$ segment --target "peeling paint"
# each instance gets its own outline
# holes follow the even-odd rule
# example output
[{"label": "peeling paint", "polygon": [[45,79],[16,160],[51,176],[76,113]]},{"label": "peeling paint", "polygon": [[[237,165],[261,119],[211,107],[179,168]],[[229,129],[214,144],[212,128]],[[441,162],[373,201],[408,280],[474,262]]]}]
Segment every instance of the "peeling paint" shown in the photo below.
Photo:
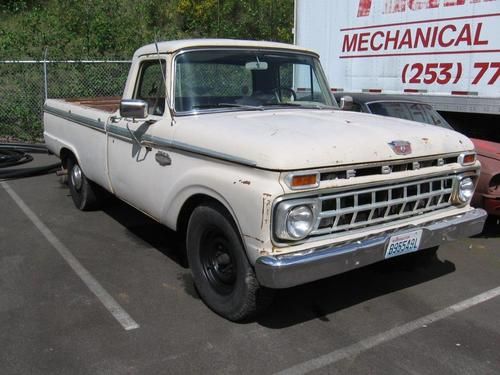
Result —
[{"label": "peeling paint", "polygon": [[247,180],[240,180],[238,181],[242,184],[249,185],[251,184],[251,181]]},{"label": "peeling paint", "polygon": [[256,237],[251,236],[246,234],[243,234],[243,236],[257,241],[262,244],[264,243],[264,241]]},{"label": "peeling paint", "polygon": [[262,230],[265,224],[266,226],[269,222],[270,213],[271,209],[271,203],[272,203],[270,198],[272,194],[264,193],[263,194],[262,200],[261,221],[261,228]]}]

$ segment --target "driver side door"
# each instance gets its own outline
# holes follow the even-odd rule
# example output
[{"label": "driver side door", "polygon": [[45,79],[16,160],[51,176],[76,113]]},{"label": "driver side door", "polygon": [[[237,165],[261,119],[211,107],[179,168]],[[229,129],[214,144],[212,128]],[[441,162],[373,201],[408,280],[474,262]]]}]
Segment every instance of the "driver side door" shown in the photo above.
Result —
[{"label": "driver side door", "polygon": [[161,209],[158,203],[166,192],[165,180],[170,181],[171,170],[168,161],[169,155],[162,145],[167,145],[172,138],[173,128],[170,124],[170,116],[166,110],[165,80],[166,60],[154,59],[145,59],[140,63],[136,82],[132,99],[144,100],[148,105],[148,116],[144,119],[122,118],[118,117],[111,120],[107,127],[108,165],[108,171],[110,182],[115,194],[123,200],[157,219],[160,219]]}]

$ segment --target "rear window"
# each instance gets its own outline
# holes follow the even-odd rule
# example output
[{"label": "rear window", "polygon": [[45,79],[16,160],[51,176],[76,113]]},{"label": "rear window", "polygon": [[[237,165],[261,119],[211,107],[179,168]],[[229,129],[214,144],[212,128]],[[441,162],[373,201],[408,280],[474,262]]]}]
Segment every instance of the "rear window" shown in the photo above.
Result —
[{"label": "rear window", "polygon": [[435,125],[450,129],[452,129],[450,125],[429,105],[421,103],[401,102],[377,102],[368,104],[368,106],[371,112],[379,115],[393,117]]}]

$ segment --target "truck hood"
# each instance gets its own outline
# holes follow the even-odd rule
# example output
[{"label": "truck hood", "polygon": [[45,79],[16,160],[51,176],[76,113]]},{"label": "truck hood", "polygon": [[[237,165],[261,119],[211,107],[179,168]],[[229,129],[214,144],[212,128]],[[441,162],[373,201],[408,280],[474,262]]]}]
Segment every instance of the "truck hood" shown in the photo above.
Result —
[{"label": "truck hood", "polygon": [[[176,118],[175,142],[187,145],[191,147],[238,160],[245,160],[258,167],[273,170],[289,170],[306,169],[409,158],[465,151],[474,149],[472,142],[462,134],[436,126],[398,119],[368,114],[334,110],[279,109],[275,110],[234,112],[181,117]],[[388,144],[398,140],[411,142],[412,153],[404,156],[397,155]]]}]

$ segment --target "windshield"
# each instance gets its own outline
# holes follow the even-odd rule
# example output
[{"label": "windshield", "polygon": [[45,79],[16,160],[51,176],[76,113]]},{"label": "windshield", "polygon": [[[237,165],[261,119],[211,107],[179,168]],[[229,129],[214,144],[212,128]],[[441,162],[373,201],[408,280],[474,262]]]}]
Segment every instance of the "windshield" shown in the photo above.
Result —
[{"label": "windshield", "polygon": [[412,121],[415,121],[440,126],[449,129],[453,129],[440,114],[427,104],[407,102],[395,102],[375,102],[367,104],[368,107],[371,113],[386,116],[395,117]]},{"label": "windshield", "polygon": [[312,56],[293,53],[229,50],[212,50],[187,52],[178,56],[175,61],[175,100],[174,107],[176,112],[199,112],[205,110],[263,110],[269,108],[288,107],[328,108],[336,105],[329,90],[318,60]]}]

